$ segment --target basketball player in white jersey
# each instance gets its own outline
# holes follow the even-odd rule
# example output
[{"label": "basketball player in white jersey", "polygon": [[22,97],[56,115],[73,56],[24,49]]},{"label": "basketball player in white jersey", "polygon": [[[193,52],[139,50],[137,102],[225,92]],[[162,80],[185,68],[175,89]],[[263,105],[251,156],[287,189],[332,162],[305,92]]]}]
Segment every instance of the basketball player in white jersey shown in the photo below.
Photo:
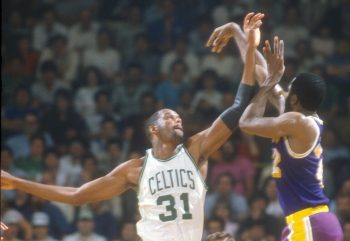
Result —
[{"label": "basketball player in white jersey", "polygon": [[[254,83],[253,78],[246,78],[245,73],[252,73],[255,66],[254,59],[256,45],[255,41],[256,31],[260,26],[263,15],[257,14],[252,17],[251,13],[250,20],[249,42],[246,52],[246,63],[242,79],[236,95],[235,103],[220,115],[209,128],[191,137],[183,145],[183,130],[181,117],[174,111],[169,109],[162,109],[151,116],[145,125],[152,145],[143,158],[130,160],[118,166],[107,175],[87,183],[78,188],[46,185],[25,180],[13,176],[1,170],[1,189],[18,189],[48,200],[77,205],[109,199],[126,191],[131,188],[138,192],[139,208],[141,219],[137,224],[137,231],[143,241],[199,241],[202,237],[204,217],[203,210],[206,188],[204,181],[207,170],[207,158],[224,144],[238,125],[238,120],[251,99]],[[243,31],[235,32],[235,24],[216,29],[209,40],[208,45],[213,46],[213,52],[219,52],[229,39],[234,33],[240,35]]]}]

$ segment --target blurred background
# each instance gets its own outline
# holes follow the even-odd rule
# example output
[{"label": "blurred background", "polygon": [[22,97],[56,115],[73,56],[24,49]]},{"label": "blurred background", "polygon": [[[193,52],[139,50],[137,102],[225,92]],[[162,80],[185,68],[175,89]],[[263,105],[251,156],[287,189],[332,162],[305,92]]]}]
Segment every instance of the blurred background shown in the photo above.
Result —
[{"label": "blurred background", "polygon": [[[241,75],[243,64],[234,41],[221,54],[213,54],[204,46],[214,28],[230,21],[241,23],[246,13],[253,11],[266,13],[262,29],[262,40],[271,39],[277,33],[285,42],[285,79],[292,79],[298,72],[309,71],[323,76],[327,84],[327,96],[319,113],[326,125],[323,135],[325,192],[331,198],[330,207],[342,223],[347,241],[350,239],[350,101],[350,0],[223,0],[219,1],[203,0],[118,0],[2,0],[1,75],[2,79],[1,130],[1,168],[14,175],[47,184],[78,186],[105,174],[128,159],[142,157],[149,146],[143,128],[143,121],[158,108],[168,107],[177,111],[183,118],[185,133],[189,136],[207,127],[224,109],[232,104]],[[238,241],[277,241],[284,223],[281,209],[276,198],[276,186],[270,177],[271,165],[271,143],[265,139],[252,137],[238,131],[211,159],[207,183],[210,188],[206,199],[205,210],[206,220],[204,234],[224,230],[234,235]],[[5,240],[79,241],[79,233],[97,241],[138,241],[134,224],[138,219],[136,194],[132,191],[108,201],[77,207],[46,201],[18,191],[1,191],[1,219],[9,225],[9,230],[4,233]],[[274,115],[274,110],[270,109],[267,114]]]}]

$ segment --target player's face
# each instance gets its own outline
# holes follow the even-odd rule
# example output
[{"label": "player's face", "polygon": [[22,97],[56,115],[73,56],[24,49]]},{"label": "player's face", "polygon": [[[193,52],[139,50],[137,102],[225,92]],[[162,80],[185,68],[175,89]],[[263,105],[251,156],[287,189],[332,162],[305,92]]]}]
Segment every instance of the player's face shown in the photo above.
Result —
[{"label": "player's face", "polygon": [[169,109],[164,109],[166,110],[162,111],[161,115],[158,121],[159,135],[159,136],[163,141],[180,143],[182,140],[184,133],[183,134],[182,120],[178,114],[176,112]]}]

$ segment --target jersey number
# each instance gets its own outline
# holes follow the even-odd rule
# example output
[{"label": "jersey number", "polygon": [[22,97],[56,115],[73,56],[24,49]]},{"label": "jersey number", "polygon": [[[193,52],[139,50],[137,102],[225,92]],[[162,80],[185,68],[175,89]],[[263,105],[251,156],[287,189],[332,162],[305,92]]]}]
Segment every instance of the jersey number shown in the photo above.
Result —
[{"label": "jersey number", "polygon": [[273,164],[272,177],[275,178],[280,178],[282,177],[282,173],[280,167],[278,166],[281,161],[281,156],[279,152],[275,147],[273,150]]},{"label": "jersey number", "polygon": [[[160,220],[164,222],[171,221],[175,220],[177,217],[177,211],[175,208],[175,200],[174,196],[169,194],[170,195],[165,195],[157,197],[157,205],[163,205],[164,203],[168,204],[165,207],[167,212],[165,215],[164,213],[159,215]],[[192,215],[189,211],[189,202],[188,193],[183,193],[180,195],[180,199],[183,203],[183,207],[185,212],[182,216],[183,219],[192,219]]]}]

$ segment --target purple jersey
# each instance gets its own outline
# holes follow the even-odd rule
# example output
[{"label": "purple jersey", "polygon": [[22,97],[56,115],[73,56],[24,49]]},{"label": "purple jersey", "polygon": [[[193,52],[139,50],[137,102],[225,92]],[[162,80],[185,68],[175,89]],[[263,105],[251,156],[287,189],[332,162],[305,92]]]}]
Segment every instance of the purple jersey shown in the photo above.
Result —
[{"label": "purple jersey", "polygon": [[323,128],[322,120],[314,117],[309,118],[313,118],[319,131],[318,137],[315,142],[312,148],[305,153],[299,154],[293,152],[290,147],[287,137],[283,137],[277,142],[273,143],[273,148],[274,162],[272,175],[276,180],[278,196],[283,211],[286,216],[306,208],[324,204],[328,204],[329,200],[325,195],[323,189],[323,168],[321,140],[321,135]]}]

